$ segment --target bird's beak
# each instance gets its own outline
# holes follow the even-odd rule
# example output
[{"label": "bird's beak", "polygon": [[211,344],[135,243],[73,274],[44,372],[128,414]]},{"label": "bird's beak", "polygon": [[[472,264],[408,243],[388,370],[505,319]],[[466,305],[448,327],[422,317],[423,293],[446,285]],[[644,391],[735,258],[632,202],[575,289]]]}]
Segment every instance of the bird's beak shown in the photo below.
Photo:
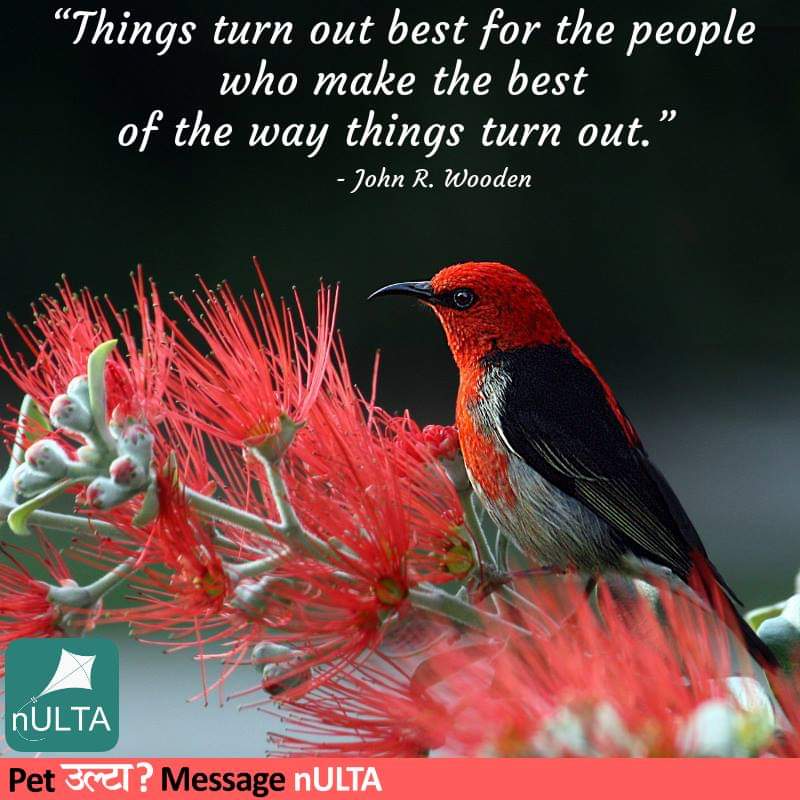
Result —
[{"label": "bird's beak", "polygon": [[420,282],[403,282],[388,285],[376,291],[369,296],[368,300],[387,295],[405,295],[415,297],[422,301],[430,304],[435,302],[435,297],[430,281],[422,281]]}]

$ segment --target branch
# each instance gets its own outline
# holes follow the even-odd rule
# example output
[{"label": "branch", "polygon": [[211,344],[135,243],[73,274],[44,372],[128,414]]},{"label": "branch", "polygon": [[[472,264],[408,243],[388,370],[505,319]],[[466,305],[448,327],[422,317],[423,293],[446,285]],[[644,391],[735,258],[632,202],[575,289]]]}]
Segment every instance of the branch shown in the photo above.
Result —
[{"label": "branch", "polygon": [[427,586],[423,588],[417,588],[409,590],[409,596],[414,606],[445,618],[454,623],[485,634],[487,630],[493,628],[518,635],[530,637],[531,632],[508,621],[497,615],[486,612],[462,600],[456,596],[437,588]]}]

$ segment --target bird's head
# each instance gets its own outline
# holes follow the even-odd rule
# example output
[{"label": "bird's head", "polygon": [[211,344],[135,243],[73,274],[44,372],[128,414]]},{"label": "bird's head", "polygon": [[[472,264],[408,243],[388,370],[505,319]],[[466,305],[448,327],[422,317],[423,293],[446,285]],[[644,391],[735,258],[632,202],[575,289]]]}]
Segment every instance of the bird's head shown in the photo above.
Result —
[{"label": "bird's head", "polygon": [[443,326],[450,348],[459,367],[469,367],[494,350],[508,350],[562,340],[567,336],[543,293],[530,278],[505,264],[491,262],[468,262],[444,268],[428,281],[391,284],[373,293],[369,299],[384,295],[397,294],[414,297],[432,308]]}]

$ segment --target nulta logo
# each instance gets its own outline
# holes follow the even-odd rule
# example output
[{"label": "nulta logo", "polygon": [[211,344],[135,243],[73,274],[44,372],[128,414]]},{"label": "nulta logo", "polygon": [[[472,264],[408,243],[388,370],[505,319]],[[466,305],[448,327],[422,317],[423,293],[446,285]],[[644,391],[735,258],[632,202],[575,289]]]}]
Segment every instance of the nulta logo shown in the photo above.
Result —
[{"label": "nulta logo", "polygon": [[119,665],[116,645],[110,640],[94,638],[66,639],[18,639],[9,644],[6,659],[6,691],[5,722],[6,738],[10,747],[22,752],[43,751],[101,752],[111,749],[118,740],[119,694]]}]

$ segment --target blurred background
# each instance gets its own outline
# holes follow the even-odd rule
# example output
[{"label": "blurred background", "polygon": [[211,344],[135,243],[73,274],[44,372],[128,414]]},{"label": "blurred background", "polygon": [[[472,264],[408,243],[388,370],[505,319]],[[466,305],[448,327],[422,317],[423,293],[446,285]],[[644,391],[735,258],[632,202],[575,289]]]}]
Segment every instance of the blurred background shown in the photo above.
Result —
[{"label": "blurred background", "polygon": [[[800,104],[800,15],[796,2],[739,2],[739,19],[757,22],[756,42],[748,47],[710,47],[697,59],[690,48],[646,46],[626,60],[622,32],[632,20],[727,19],[729,7],[717,2],[594,3],[588,15],[595,22],[613,18],[620,32],[612,47],[556,47],[542,34],[534,46],[475,48],[385,46],[379,39],[395,5],[351,2],[190,2],[106,4],[111,15],[130,9],[133,19],[198,21],[194,42],[157,58],[155,48],[71,46],[74,26],[54,20],[55,3],[17,4],[0,33],[4,60],[3,191],[3,306],[20,319],[29,318],[28,303],[67,272],[72,282],[127,303],[129,271],[140,262],[166,291],[189,292],[198,273],[211,283],[227,278],[244,291],[253,284],[250,256],[259,255],[277,295],[295,285],[310,299],[320,275],[343,284],[340,320],[356,377],[366,384],[376,348],[383,350],[379,402],[394,412],[407,408],[422,422],[451,422],[457,377],[438,327],[428,313],[401,301],[366,304],[366,294],[387,282],[427,278],[445,264],[466,260],[501,260],[523,269],[543,286],[566,326],[605,373],[652,454],[684,502],[721,570],[750,606],[787,596],[800,563],[800,362],[798,217]],[[385,55],[396,71],[415,70],[419,87],[413,98],[310,98],[306,91],[284,98],[217,97],[221,73],[256,69],[263,56],[273,71],[374,70]],[[135,670],[149,690],[123,683],[131,713],[150,713],[134,698],[158,688],[158,704],[171,703],[158,732],[145,721],[123,733],[120,752],[205,753],[179,736],[203,709],[183,710],[183,698],[196,690],[196,673],[188,661],[147,652]],[[569,132],[587,121],[628,122],[639,115],[652,145],[647,149],[579,149],[566,134],[561,148],[482,149],[479,126],[489,115],[506,122],[561,121]],[[468,167],[475,172],[532,172],[531,190],[350,191],[335,178],[383,166],[394,172]],[[348,149],[343,145],[345,122],[372,109],[384,122],[395,111],[403,121],[466,123],[464,145],[426,160],[423,149]],[[234,124],[234,142],[227,149],[175,149],[164,129],[143,154],[117,146],[117,130],[128,121],[143,124],[154,107],[166,111],[165,125],[202,108],[207,121]],[[312,161],[301,151],[246,148],[250,122],[332,122],[328,146]],[[294,20],[298,33],[294,47],[213,47],[210,23],[223,12],[231,19]],[[506,97],[503,84],[515,57],[528,72],[589,70],[583,97]],[[356,20],[368,12],[376,19],[375,44],[365,47],[307,47],[301,41],[310,20]],[[428,75],[461,57],[467,70],[495,72],[495,89],[488,97],[433,98]],[[494,2],[402,3],[405,21],[470,18],[475,36]],[[220,736],[225,751],[249,756],[263,750],[264,719],[228,711]],[[503,3],[508,19],[553,21],[577,9],[567,3]],[[662,108],[677,108],[679,118],[668,126],[656,123]],[[2,380],[0,400],[18,401],[10,382]]]}]

